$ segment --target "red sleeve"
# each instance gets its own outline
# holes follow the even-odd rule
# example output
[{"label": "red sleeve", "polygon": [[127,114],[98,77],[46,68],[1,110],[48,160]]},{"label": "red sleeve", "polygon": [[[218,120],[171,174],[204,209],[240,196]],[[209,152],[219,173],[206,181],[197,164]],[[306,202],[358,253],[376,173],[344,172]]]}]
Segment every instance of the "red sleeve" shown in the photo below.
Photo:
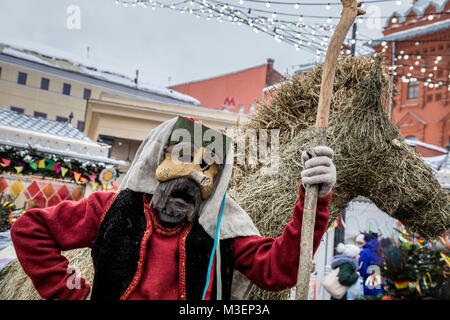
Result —
[{"label": "red sleeve", "polygon": [[[302,217],[304,202],[304,194],[300,186],[300,193],[299,200],[296,204],[293,210],[293,218],[286,226],[281,236],[277,238],[255,236],[235,238],[234,243],[235,268],[244,274],[248,279],[261,288],[266,290],[275,291],[283,290],[295,286],[297,279],[299,260]],[[329,219],[329,212],[328,207],[331,197],[331,192],[328,196],[318,199],[317,209],[314,233],[313,249],[315,253],[320,244],[320,240],[325,232]]]},{"label": "red sleeve", "polygon": [[19,262],[26,273],[30,278],[39,294],[45,299],[85,299],[91,287],[82,278],[76,277],[75,271],[68,267],[69,261],[60,253],[62,251],[86,247],[90,247],[97,234],[100,223],[103,217],[116,195],[115,193],[96,192],[78,202],[70,201],[64,201],[57,205],[43,209],[31,209],[14,222],[11,228],[11,237]]}]

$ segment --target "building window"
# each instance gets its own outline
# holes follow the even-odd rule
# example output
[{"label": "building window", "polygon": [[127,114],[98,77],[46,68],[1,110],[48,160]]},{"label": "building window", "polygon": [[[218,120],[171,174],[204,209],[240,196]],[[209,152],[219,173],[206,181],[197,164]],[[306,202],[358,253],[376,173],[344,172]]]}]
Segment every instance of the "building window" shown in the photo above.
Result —
[{"label": "building window", "polygon": [[439,93],[438,92],[435,96],[435,101],[440,101],[442,99],[442,95]]},{"label": "building window", "polygon": [[250,107],[249,113],[250,111],[250,113],[254,113],[255,111],[255,104],[251,104]]},{"label": "building window", "polygon": [[244,114],[245,107],[244,106],[240,106],[239,108],[239,112],[240,114]]},{"label": "building window", "polygon": [[70,95],[71,89],[71,85],[67,83],[64,83],[63,85],[63,89],[62,93],[65,95],[71,96]]},{"label": "building window", "polygon": [[91,95],[91,89],[89,89],[85,88],[83,94],[83,99],[90,99]]},{"label": "building window", "polygon": [[77,129],[82,132],[84,132],[84,125],[85,125],[84,121],[77,121]]},{"label": "building window", "polygon": [[11,106],[10,109],[12,111],[22,114],[24,113],[24,109],[22,108]]},{"label": "building window", "polygon": [[68,118],[66,117],[56,116],[56,121],[66,123],[64,122],[68,122]]},{"label": "building window", "polygon": [[408,94],[407,99],[409,100],[413,99],[417,99],[419,95],[419,82],[417,81],[410,81],[408,84]]},{"label": "building window", "polygon": [[427,98],[427,102],[432,102],[433,100],[433,95],[428,95]]},{"label": "building window", "polygon": [[45,113],[40,112],[36,111],[34,111],[34,117],[39,118],[47,119],[45,118],[47,118],[47,114]]},{"label": "building window", "polygon": [[41,84],[40,88],[43,90],[48,90],[49,88],[49,81],[51,81],[47,78],[41,78]]},{"label": "building window", "polygon": [[19,72],[18,75],[17,83],[19,84],[26,85],[27,77],[27,73]]}]

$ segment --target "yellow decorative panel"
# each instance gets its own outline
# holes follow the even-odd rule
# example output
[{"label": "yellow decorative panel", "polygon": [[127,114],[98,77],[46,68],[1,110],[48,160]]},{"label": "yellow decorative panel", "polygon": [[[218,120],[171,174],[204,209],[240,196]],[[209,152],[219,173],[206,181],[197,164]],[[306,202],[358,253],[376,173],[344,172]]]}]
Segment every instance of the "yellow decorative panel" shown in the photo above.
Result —
[{"label": "yellow decorative panel", "polygon": [[25,188],[23,184],[20,180],[16,180],[10,187],[10,195],[14,198],[16,198]]}]

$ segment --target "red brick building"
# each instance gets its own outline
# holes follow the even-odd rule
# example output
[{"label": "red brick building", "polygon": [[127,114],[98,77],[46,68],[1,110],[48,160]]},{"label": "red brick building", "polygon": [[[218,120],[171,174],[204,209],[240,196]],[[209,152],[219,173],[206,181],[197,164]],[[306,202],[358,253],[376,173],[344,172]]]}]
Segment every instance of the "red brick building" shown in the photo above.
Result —
[{"label": "red brick building", "polygon": [[267,59],[267,63],[262,65],[202,80],[189,82],[169,87],[176,91],[187,94],[199,100],[202,106],[205,107],[233,112],[238,112],[243,114],[247,114],[255,110],[256,106],[256,101],[263,98],[263,89],[271,86],[283,80],[283,76],[273,68],[274,59]]},{"label": "red brick building", "polygon": [[369,43],[377,52],[384,52],[386,61],[391,67],[398,95],[392,98],[391,119],[399,128],[404,136],[413,140],[417,140],[416,150],[424,157],[441,155],[447,152],[446,145],[450,140],[449,77],[450,65],[448,59],[450,52],[450,5],[448,0],[419,0],[413,2],[412,6],[404,12],[394,12],[387,22],[383,32],[384,36]]}]

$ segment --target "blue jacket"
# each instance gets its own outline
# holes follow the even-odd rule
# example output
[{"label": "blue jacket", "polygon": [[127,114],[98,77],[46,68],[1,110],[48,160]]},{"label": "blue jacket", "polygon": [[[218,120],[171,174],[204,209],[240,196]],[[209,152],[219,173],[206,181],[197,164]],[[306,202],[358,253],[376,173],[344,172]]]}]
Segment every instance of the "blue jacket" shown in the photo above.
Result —
[{"label": "blue jacket", "polygon": [[374,274],[374,273],[378,275],[377,279],[381,279],[381,272],[382,258],[379,249],[378,239],[372,239],[364,245],[360,253],[360,257],[358,263],[361,267],[359,271],[362,278],[363,276],[364,291],[364,295],[376,296],[382,292],[381,280],[373,286],[373,283],[366,283],[367,278]]}]

